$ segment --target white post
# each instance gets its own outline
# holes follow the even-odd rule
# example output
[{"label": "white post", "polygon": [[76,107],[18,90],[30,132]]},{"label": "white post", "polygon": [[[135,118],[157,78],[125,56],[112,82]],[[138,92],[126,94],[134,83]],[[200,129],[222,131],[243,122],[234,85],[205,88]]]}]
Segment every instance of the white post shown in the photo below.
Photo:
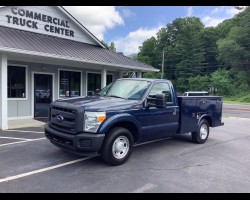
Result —
[{"label": "white post", "polygon": [[137,72],[137,76],[139,76],[136,78],[142,78],[142,72]]},{"label": "white post", "polygon": [[101,88],[100,89],[104,88],[106,85],[107,79],[106,81],[107,77],[107,71],[105,67],[102,69],[101,80]]},{"label": "white post", "polygon": [[120,71],[119,74],[119,78],[123,78],[123,71]]},{"label": "white post", "polygon": [[4,130],[8,129],[8,108],[7,91],[7,55],[5,54],[0,54],[0,129]]}]

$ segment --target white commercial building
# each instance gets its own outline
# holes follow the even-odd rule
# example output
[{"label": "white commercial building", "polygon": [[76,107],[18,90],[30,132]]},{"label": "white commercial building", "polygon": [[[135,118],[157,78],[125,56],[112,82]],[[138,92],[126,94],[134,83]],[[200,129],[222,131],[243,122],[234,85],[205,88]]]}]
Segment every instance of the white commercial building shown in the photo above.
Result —
[{"label": "white commercial building", "polygon": [[8,120],[17,119],[40,118],[47,117],[48,104],[52,101],[61,98],[89,95],[93,93],[96,89],[101,89],[107,84],[122,76],[122,72],[131,71],[137,72],[137,76],[140,77],[142,72],[153,71],[158,71],[158,69],[148,65],[138,62],[127,57],[116,53],[109,50],[91,33],[76,19],[62,7],[58,6],[7,6],[0,8],[0,115],[0,129],[8,129]]}]

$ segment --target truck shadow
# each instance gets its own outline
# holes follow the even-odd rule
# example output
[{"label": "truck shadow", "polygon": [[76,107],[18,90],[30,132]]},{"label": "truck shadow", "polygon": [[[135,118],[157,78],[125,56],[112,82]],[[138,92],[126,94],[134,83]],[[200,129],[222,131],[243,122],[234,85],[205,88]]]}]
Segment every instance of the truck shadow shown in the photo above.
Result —
[{"label": "truck shadow", "polygon": [[[141,157],[139,158],[147,157],[152,154],[152,158],[154,154],[164,153],[168,152],[169,154],[170,155],[177,154],[180,150],[192,148],[197,147],[197,144],[192,141],[191,134],[187,134],[183,135],[176,135],[171,137],[159,139],[155,141],[151,141],[147,143],[143,143],[138,145],[139,146],[135,146],[132,154],[131,157]],[[99,156],[88,161],[90,162],[90,163],[104,167],[109,165],[105,164],[101,157],[102,156]]]}]

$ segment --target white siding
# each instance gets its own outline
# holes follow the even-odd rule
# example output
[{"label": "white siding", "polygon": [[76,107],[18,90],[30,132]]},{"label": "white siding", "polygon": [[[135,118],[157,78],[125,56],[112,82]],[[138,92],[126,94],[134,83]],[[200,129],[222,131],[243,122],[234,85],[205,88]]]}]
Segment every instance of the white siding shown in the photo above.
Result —
[{"label": "white siding", "polygon": [[[42,34],[50,35],[62,38],[64,38],[89,44],[98,45],[96,41],[92,38],[74,22],[67,16],[58,8],[55,6],[8,6],[6,7],[0,8],[0,26],[4,26],[23,30]],[[12,9],[12,8],[16,7],[14,8],[20,8],[24,10],[32,11],[38,13],[48,16],[50,16],[53,18],[57,18],[61,20],[68,21],[69,28],[52,24],[38,20],[32,19],[25,16],[20,16],[18,13],[17,15],[13,14]],[[45,30],[44,26],[47,25],[47,24],[61,28],[70,30],[74,32],[74,37],[64,35],[56,33],[52,33]],[[17,17],[18,19],[20,18],[37,22],[37,28],[39,29],[34,28],[30,28],[26,25],[22,26],[21,25],[13,24],[13,17]],[[7,15],[12,16],[12,18],[10,18],[10,23],[8,23],[8,17],[5,16]]]}]

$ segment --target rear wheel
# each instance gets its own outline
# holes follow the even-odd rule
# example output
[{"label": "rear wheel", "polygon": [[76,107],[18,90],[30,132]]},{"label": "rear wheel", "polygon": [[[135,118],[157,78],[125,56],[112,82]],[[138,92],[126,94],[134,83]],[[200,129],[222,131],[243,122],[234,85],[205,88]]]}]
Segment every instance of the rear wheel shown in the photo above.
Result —
[{"label": "rear wheel", "polygon": [[202,119],[199,124],[198,130],[196,132],[192,132],[192,140],[196,143],[201,144],[205,143],[209,135],[209,125],[207,121],[208,120]]},{"label": "rear wheel", "polygon": [[126,162],[130,156],[132,152],[133,148],[133,144],[134,142],[133,137],[130,131],[124,128],[120,127],[115,127],[117,128],[114,128],[108,133],[106,137],[103,145],[101,154],[104,161],[109,164],[112,165],[120,165]]}]

